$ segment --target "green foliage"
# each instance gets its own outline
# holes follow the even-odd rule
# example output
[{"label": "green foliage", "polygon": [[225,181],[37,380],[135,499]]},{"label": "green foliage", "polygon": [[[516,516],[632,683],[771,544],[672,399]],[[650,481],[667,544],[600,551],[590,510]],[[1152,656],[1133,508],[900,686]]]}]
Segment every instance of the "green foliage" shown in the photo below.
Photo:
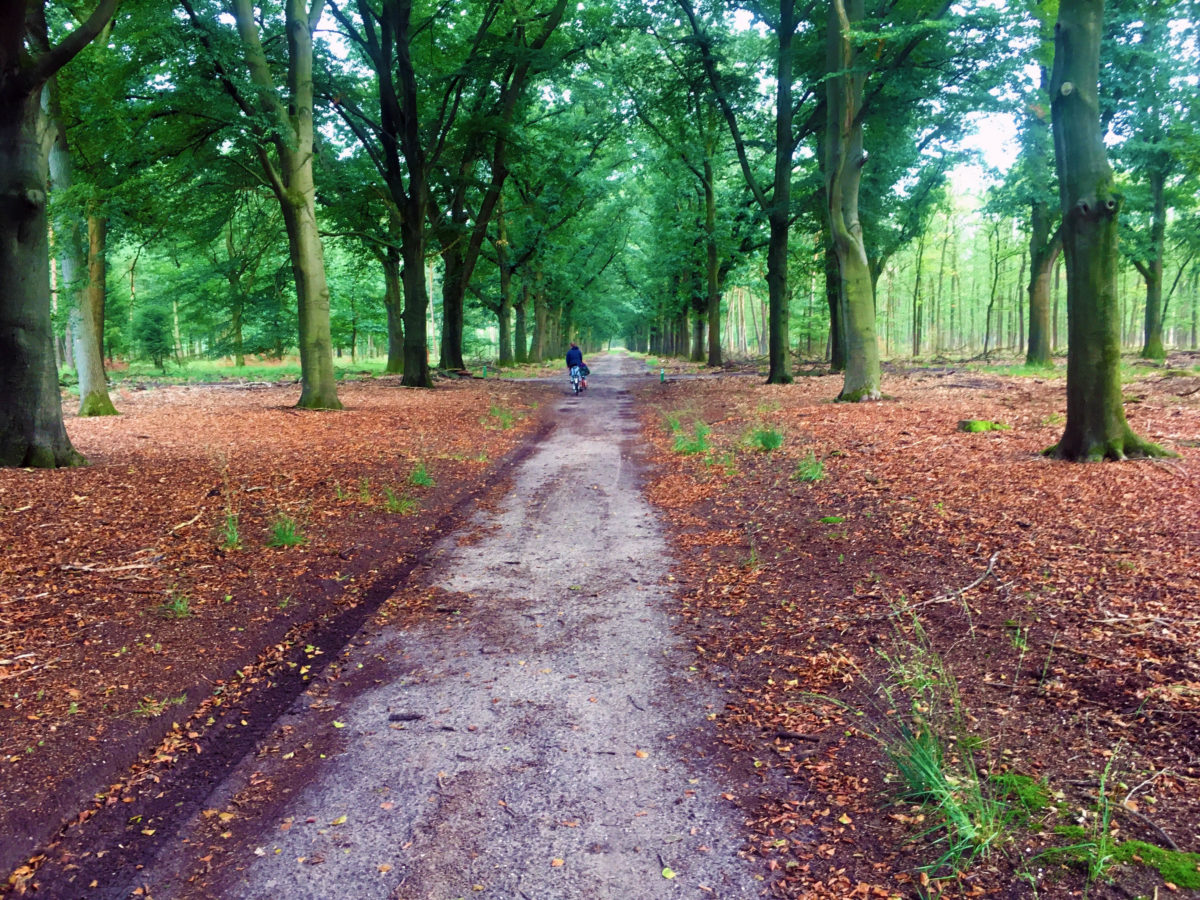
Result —
[{"label": "green foliage", "polygon": [[1011,430],[1012,426],[996,422],[984,420],[960,420],[957,427],[959,431],[969,433],[976,433]]},{"label": "green foliage", "polygon": [[160,700],[150,696],[142,698],[132,712],[134,716],[141,718],[156,718],[166,712],[170,706],[179,706],[186,702],[186,693],[173,697],[165,697]]},{"label": "green foliage", "polygon": [[956,873],[964,871],[979,857],[986,857],[1007,839],[1014,814],[991,783],[978,772],[974,757],[982,742],[970,732],[955,678],[931,645],[917,616],[911,614],[905,624],[896,623],[891,649],[878,651],[886,671],[886,679],[880,688],[888,712],[883,719],[881,740],[899,775],[905,800],[920,804],[934,824],[923,836],[934,836],[932,845],[941,847],[941,855],[926,868],[934,872],[944,867]]},{"label": "green foliage", "polygon": [[506,430],[514,426],[515,420],[515,414],[511,411],[496,404],[492,404],[489,410],[489,417],[495,421],[496,427],[502,430]]},{"label": "green foliage", "polygon": [[185,594],[178,593],[174,590],[170,590],[166,599],[159,607],[160,612],[165,618],[180,619],[188,618],[193,615],[190,605],[190,598]]},{"label": "green foliage", "polygon": [[436,484],[434,480],[427,470],[424,462],[418,462],[410,474],[408,479],[408,483],[413,486],[424,487],[432,487]]},{"label": "green foliage", "polygon": [[134,321],[133,335],[135,344],[143,357],[150,359],[158,369],[165,371],[166,362],[175,352],[170,312],[159,306],[148,306],[139,310]]},{"label": "green foliage", "polygon": [[302,545],[308,541],[303,534],[296,520],[280,511],[272,521],[268,530],[267,546],[274,548],[284,548]]},{"label": "green foliage", "polygon": [[385,508],[388,512],[403,515],[410,515],[415,513],[418,508],[418,503],[415,499],[402,494],[398,494],[392,487],[385,487]]},{"label": "green foliage", "polygon": [[220,547],[225,550],[233,550],[238,548],[240,544],[239,525],[238,515],[231,511],[226,513],[223,521],[218,530]]},{"label": "green foliage", "polygon": [[844,517],[833,515],[820,518],[819,521],[824,524],[839,524],[845,521]]},{"label": "green foliage", "polygon": [[1134,840],[1124,842],[1115,848],[1114,857],[1117,862],[1127,864],[1141,864],[1157,870],[1165,881],[1185,890],[1193,890],[1200,889],[1200,854],[1167,849],[1139,841]]},{"label": "green foliage", "polygon": [[823,462],[817,458],[811,450],[806,456],[799,460],[791,477],[795,480],[809,483],[813,483],[823,480],[826,476]]},{"label": "green foliage", "polygon": [[771,452],[783,446],[784,438],[782,432],[770,427],[756,428],[750,435],[749,442],[753,448],[763,452]]},{"label": "green foliage", "polygon": [[682,433],[677,435],[674,444],[674,452],[686,455],[694,455],[703,453],[711,448],[707,439],[712,430],[708,425],[701,421],[694,422],[693,432],[691,436]]}]

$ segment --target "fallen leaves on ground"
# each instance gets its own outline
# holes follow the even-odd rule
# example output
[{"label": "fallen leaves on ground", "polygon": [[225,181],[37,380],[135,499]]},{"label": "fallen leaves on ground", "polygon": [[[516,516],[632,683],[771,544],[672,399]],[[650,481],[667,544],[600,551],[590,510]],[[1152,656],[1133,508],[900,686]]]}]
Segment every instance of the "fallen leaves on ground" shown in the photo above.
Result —
[{"label": "fallen leaves on ground", "polygon": [[[1200,730],[1197,725],[1200,630],[1200,462],[1195,453],[1200,426],[1195,377],[1149,376],[1127,388],[1127,414],[1135,432],[1186,454],[1178,460],[1082,465],[1052,461],[1039,454],[1061,436],[1065,398],[1062,380],[920,370],[885,378],[883,403],[835,404],[840,377],[809,377],[787,386],[766,386],[757,378],[678,379],[643,387],[644,423],[658,466],[648,492],[670,522],[679,602],[697,666],[728,698],[715,720],[744,780],[741,801],[755,836],[749,851],[767,863],[773,897],[911,896],[916,883],[931,897],[1000,894],[1032,879],[1058,897],[1084,890],[1087,878],[1070,859],[1038,855],[1072,842],[1055,828],[1096,822],[1104,783],[1110,836],[1200,851]],[[958,876],[939,862],[947,833],[935,813],[913,799],[904,803],[886,750],[895,748],[896,722],[914,716],[915,661],[939,659],[953,680],[963,742],[946,746],[947,755],[969,755],[993,794],[1002,783],[1043,785],[1048,802],[1005,825],[997,840]],[[1108,872],[1128,895],[1152,895],[1165,881],[1153,868],[1119,865]],[[1012,429],[966,434],[956,427],[962,419],[989,419]],[[695,422],[710,427],[703,448],[680,453],[679,435],[696,435]],[[783,434],[782,447],[766,453],[754,435],[765,430]],[[1147,799],[1148,814],[1136,814],[1121,799]]]}]

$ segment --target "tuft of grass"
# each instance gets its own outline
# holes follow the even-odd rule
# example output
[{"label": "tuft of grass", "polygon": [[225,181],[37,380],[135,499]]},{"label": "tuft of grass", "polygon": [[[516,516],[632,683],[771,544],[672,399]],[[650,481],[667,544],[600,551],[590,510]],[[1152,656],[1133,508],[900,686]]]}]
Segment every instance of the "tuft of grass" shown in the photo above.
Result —
[{"label": "tuft of grass", "polygon": [[697,421],[694,425],[693,434],[689,436],[683,433],[677,434],[674,444],[674,451],[686,455],[695,455],[703,453],[711,449],[707,438],[712,429],[702,421]]},{"label": "tuft of grass", "polygon": [[369,479],[365,476],[360,478],[358,489],[358,498],[361,503],[368,504],[371,502],[371,493]]},{"label": "tuft of grass", "polygon": [[664,422],[665,426],[670,433],[677,435],[683,432],[679,415],[674,413],[670,413],[665,416]]},{"label": "tuft of grass", "polygon": [[418,462],[410,474],[408,480],[409,485],[424,487],[431,487],[435,485],[434,480],[427,470],[424,462]]},{"label": "tuft of grass", "polygon": [[844,517],[833,515],[820,518],[819,522],[823,524],[839,524],[845,521]]},{"label": "tuft of grass", "polygon": [[184,594],[171,590],[159,609],[162,615],[167,618],[180,619],[191,617],[193,613],[190,608],[190,599]]},{"label": "tuft of grass", "polygon": [[489,410],[489,417],[495,420],[497,427],[503,430],[509,429],[513,427],[515,420],[515,416],[513,412],[496,404],[492,404]]},{"label": "tuft of grass", "polygon": [[823,462],[815,457],[814,453],[810,451],[807,456],[799,460],[791,479],[810,483],[814,483],[822,480],[826,477]]},{"label": "tuft of grass", "polygon": [[175,697],[166,697],[161,700],[148,696],[142,698],[132,712],[134,716],[141,718],[156,718],[164,713],[169,707],[182,705],[186,700],[186,694],[181,694]]},{"label": "tuft of grass", "polygon": [[307,540],[295,519],[283,513],[279,513],[269,526],[267,546],[274,548],[292,547],[305,544]]},{"label": "tuft of grass", "polygon": [[754,430],[749,437],[751,447],[763,452],[770,452],[780,448],[784,441],[784,436],[779,430],[769,427],[763,427]]},{"label": "tuft of grass", "polygon": [[395,490],[388,486],[385,490],[385,507],[388,512],[403,515],[410,515],[416,512],[418,504],[416,500],[405,495],[397,494]]},{"label": "tuft of grass", "polygon": [[227,511],[223,522],[218,530],[219,546],[226,551],[237,549],[240,545],[239,518],[235,512]]},{"label": "tuft of grass", "polygon": [[929,641],[918,617],[912,613],[905,629],[897,622],[892,649],[879,651],[888,675],[880,690],[891,714],[885,717],[884,746],[903,786],[902,798],[920,804],[932,826],[922,834],[941,850],[940,856],[924,869],[963,872],[978,858],[985,858],[1008,838],[1010,824],[1017,815],[993,784],[979,775],[974,756],[984,742],[968,731],[968,720],[955,679]]}]

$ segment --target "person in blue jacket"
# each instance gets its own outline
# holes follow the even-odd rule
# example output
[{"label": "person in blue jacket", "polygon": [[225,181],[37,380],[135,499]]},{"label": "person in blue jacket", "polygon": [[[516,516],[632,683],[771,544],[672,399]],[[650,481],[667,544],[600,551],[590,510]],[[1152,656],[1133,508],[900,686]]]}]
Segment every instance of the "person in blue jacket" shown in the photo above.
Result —
[{"label": "person in blue jacket", "polygon": [[[582,352],[576,342],[571,342],[570,347],[566,354],[566,365],[570,374],[572,367],[578,366],[582,368],[584,364]],[[586,377],[584,377],[582,383],[586,389]]]}]

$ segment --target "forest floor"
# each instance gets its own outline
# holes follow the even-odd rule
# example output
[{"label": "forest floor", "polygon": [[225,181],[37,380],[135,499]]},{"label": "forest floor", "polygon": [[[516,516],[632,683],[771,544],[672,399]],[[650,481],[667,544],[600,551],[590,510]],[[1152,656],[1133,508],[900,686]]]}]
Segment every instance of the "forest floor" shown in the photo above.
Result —
[{"label": "forest floor", "polygon": [[[1062,433],[1063,381],[982,374],[949,367],[888,373],[881,404],[834,405],[841,379],[815,376],[784,387],[733,374],[640,378],[635,398],[651,457],[648,496],[665,517],[671,592],[661,602],[692,649],[679,665],[702,674],[723,701],[706,714],[729,767],[721,798],[746,826],[744,854],[758,861],[761,890],[774,897],[933,896],[1200,896],[1200,460],[1200,376],[1165,367],[1127,386],[1127,414],[1136,432],[1182,454],[1180,459],[1096,465],[1059,464],[1038,455]],[[447,614],[439,592],[395,593],[402,582],[418,583],[435,546],[501,498],[509,480],[552,426],[562,385],[472,380],[445,383],[435,392],[398,391],[388,378],[342,385],[343,413],[295,411],[293,387],[174,387],[122,393],[116,420],[67,420],[72,440],[93,465],[65,472],[0,471],[0,863],[16,893],[68,882],[76,874],[149,859],[169,784],[192,781],[197,802],[247,754],[265,751],[278,717],[320,679],[336,678],[339,649],[371,618],[438,624]],[[960,419],[999,421],[1009,429],[970,434],[956,430]],[[896,763],[926,780],[904,801]],[[305,538],[298,547],[267,546],[294,528]],[[229,832],[234,814],[207,808]]]}]

